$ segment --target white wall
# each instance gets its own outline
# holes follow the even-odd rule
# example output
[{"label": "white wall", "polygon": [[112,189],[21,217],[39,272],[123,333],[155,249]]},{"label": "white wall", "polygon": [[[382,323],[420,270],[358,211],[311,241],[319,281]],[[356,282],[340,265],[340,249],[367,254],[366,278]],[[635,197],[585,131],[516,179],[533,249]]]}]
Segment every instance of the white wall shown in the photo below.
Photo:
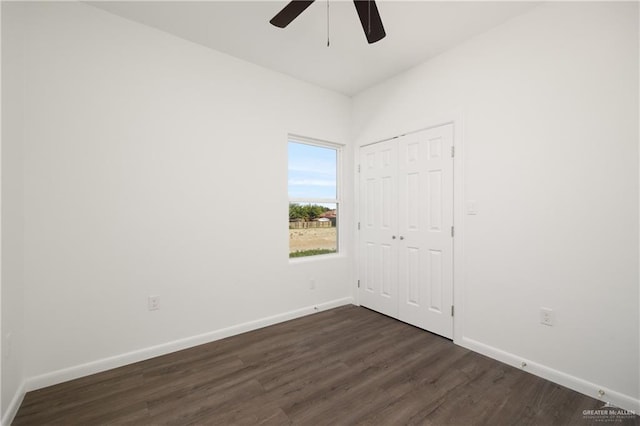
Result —
[{"label": "white wall", "polygon": [[[81,4],[60,2],[6,4],[5,19],[24,25],[24,61],[22,90],[7,94],[6,103],[23,102],[24,231],[25,369],[29,389],[226,334],[228,329],[272,317],[279,319],[350,301],[352,276],[351,240],[346,239],[345,254],[328,259],[290,264],[288,257],[287,206],[287,132],[348,144],[350,98],[324,90]],[[160,295],[160,311],[147,312],[147,295]],[[344,220],[351,221],[350,204],[343,205]],[[351,147],[346,146],[346,163],[351,164]],[[316,290],[309,290],[309,279],[315,279]],[[348,174],[344,187],[351,188],[352,180]],[[18,175],[17,166],[5,172]]]},{"label": "white wall", "polygon": [[[413,69],[354,97],[353,138],[360,145],[424,127],[435,117],[458,118],[458,129],[463,131],[464,200],[476,200],[480,212],[457,224],[465,231],[455,244],[462,244],[462,276],[457,277],[456,321],[463,332],[455,337],[459,343],[512,362],[528,360],[535,373],[551,377],[596,396],[594,389],[602,388],[619,403],[636,407],[639,395],[638,216],[638,5],[634,3],[562,3],[542,5]],[[550,327],[539,324],[539,307],[554,308],[557,325]]]},{"label": "white wall", "polygon": [[[1,218],[2,248],[1,266],[1,315],[2,377],[0,413],[5,413],[11,404],[15,410],[19,402],[20,388],[23,382],[24,336],[23,267],[23,218],[22,199],[23,195],[22,164],[22,106],[20,92],[22,85],[21,44],[19,22],[2,15],[2,143],[1,186],[2,201]],[[4,99],[12,99],[11,105],[5,104]],[[6,2],[1,7],[5,10]]]}]

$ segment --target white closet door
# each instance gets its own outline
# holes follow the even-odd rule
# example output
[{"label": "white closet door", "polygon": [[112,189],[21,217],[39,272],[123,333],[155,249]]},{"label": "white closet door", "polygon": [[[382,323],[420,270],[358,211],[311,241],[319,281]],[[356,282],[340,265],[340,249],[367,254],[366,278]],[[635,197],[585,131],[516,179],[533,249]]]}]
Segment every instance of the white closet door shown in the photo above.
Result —
[{"label": "white closet door", "polygon": [[360,304],[387,315],[398,318],[398,281],[397,276],[398,248],[396,235],[397,227],[397,142],[393,140],[368,146],[361,148],[360,177],[360,207],[361,211],[360,232],[360,285],[359,298]]},{"label": "white closet door", "polygon": [[451,314],[453,299],[453,160],[452,155],[453,125],[445,125],[398,138],[398,233],[399,319],[406,322],[449,338],[453,337],[453,320]]}]

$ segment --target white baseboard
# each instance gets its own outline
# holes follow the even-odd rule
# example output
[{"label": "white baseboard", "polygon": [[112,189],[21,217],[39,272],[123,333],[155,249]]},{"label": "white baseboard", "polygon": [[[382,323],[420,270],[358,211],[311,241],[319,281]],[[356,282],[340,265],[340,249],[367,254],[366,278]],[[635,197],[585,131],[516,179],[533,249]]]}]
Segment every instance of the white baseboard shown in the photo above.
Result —
[{"label": "white baseboard", "polygon": [[19,387],[13,397],[6,411],[2,417],[0,421],[0,425],[11,425],[26,394],[25,381]]},{"label": "white baseboard", "polygon": [[348,297],[287,312],[194,336],[110,357],[28,378],[25,383],[26,391],[31,391],[122,366],[218,340],[264,327],[344,305],[352,304],[354,298]]},{"label": "white baseboard", "polygon": [[[563,386],[604,402],[610,403],[620,408],[640,414],[640,400],[598,385],[549,367],[496,348],[465,337],[455,342],[466,348],[502,362]],[[600,395],[599,391],[603,391],[604,395]],[[527,365],[522,367],[523,362]]]}]

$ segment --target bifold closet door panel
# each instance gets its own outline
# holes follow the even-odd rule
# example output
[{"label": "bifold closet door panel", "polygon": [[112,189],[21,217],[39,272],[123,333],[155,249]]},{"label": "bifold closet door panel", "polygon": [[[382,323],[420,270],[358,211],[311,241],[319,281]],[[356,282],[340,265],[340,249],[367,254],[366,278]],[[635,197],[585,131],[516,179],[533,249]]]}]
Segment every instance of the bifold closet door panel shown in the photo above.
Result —
[{"label": "bifold closet door panel", "polygon": [[453,135],[453,125],[447,125],[411,134],[398,139],[398,232],[400,237],[398,247],[399,319],[451,339],[453,331],[451,312],[453,293],[453,161],[452,157]]},{"label": "bifold closet door panel", "polygon": [[360,201],[361,215],[359,236],[360,240],[360,289],[359,296],[360,304],[387,315],[397,318],[398,312],[398,287],[397,270],[398,254],[397,237],[394,233],[397,229],[397,145],[394,140],[362,147],[360,161]]}]

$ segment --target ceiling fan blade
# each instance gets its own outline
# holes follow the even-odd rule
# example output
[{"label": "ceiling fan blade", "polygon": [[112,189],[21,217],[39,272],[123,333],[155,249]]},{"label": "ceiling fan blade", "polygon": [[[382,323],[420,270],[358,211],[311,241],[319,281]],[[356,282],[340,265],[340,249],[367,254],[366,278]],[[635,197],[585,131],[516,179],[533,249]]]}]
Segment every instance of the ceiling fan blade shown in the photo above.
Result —
[{"label": "ceiling fan blade", "polygon": [[289,3],[277,14],[270,20],[270,23],[279,28],[284,28],[288,25],[297,17],[308,7],[316,0],[294,0]]},{"label": "ceiling fan blade", "polygon": [[375,2],[374,0],[353,0],[364,31],[369,44],[377,42],[386,36],[382,21]]}]

